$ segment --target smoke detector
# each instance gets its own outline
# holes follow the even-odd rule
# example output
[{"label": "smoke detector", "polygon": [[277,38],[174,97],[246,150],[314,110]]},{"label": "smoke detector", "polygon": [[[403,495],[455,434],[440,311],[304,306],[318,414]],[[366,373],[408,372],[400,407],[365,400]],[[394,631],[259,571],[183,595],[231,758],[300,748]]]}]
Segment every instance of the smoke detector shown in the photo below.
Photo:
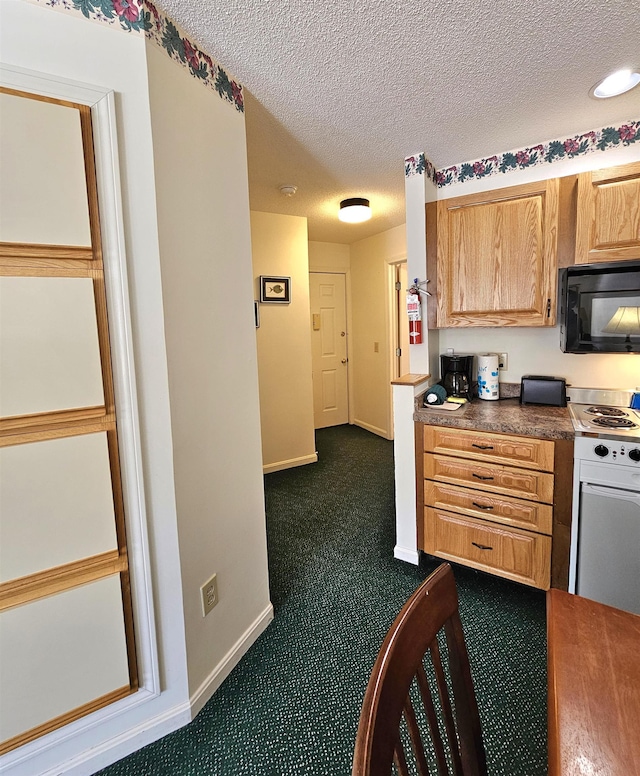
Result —
[{"label": "smoke detector", "polygon": [[298,186],[288,184],[287,185],[283,185],[279,187],[279,191],[286,197],[291,197],[296,194]]}]

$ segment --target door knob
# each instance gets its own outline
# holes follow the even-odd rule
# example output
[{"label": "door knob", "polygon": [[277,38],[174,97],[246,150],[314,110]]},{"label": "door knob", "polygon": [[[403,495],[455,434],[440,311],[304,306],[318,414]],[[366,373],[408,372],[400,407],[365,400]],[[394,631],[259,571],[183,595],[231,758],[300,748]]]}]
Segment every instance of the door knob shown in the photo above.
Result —
[{"label": "door knob", "polygon": [[343,364],[346,364],[348,360],[348,359],[345,358],[341,360],[342,365]]}]

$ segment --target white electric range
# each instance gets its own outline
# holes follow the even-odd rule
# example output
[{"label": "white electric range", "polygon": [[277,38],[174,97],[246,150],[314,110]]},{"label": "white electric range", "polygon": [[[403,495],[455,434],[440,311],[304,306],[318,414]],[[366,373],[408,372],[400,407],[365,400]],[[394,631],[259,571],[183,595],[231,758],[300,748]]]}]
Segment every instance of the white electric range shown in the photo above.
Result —
[{"label": "white electric range", "polygon": [[633,391],[615,391],[571,388],[569,392],[571,400],[568,406],[575,432],[573,510],[570,561],[569,591],[603,603],[640,614],[640,412],[629,407]]}]

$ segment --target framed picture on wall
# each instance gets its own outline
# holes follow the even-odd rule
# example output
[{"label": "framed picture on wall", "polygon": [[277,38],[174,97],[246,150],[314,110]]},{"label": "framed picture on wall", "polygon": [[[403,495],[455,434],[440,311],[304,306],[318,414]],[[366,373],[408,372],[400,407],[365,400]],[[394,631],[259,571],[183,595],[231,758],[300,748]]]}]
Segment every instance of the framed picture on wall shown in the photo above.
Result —
[{"label": "framed picture on wall", "polygon": [[290,277],[268,276],[260,276],[260,303],[273,303],[290,304]]},{"label": "framed picture on wall", "polygon": [[259,328],[260,324],[259,309],[259,304],[257,300],[254,300],[254,312],[255,324],[255,328]]}]

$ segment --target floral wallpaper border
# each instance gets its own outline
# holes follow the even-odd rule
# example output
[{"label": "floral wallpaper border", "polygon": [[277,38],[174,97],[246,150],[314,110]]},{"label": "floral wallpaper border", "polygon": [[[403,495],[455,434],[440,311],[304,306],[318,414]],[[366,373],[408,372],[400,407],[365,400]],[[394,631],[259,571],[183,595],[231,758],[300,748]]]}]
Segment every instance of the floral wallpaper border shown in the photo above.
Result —
[{"label": "floral wallpaper border", "polygon": [[426,174],[429,179],[435,184],[436,182],[436,171],[435,167],[430,160],[426,157],[424,153],[419,153],[419,154],[405,158],[405,176],[409,177],[416,174]]},{"label": "floral wallpaper border", "polygon": [[244,99],[242,86],[231,78],[227,73],[183,33],[171,19],[147,0],[30,0],[39,5],[44,5],[56,10],[72,12],[87,19],[116,27],[127,32],[141,34],[152,40],[166,52],[168,56],[189,71],[191,75],[232,105],[240,112],[244,112]]},{"label": "floral wallpaper border", "polygon": [[414,174],[425,173],[441,187],[520,169],[525,169],[545,163],[552,163],[567,158],[573,158],[597,151],[603,151],[621,145],[626,146],[640,141],[640,121],[630,121],[618,127],[607,127],[591,131],[562,140],[554,140],[516,151],[512,151],[470,162],[463,163],[432,172],[433,165],[421,154],[405,158],[405,173],[407,177]]}]

